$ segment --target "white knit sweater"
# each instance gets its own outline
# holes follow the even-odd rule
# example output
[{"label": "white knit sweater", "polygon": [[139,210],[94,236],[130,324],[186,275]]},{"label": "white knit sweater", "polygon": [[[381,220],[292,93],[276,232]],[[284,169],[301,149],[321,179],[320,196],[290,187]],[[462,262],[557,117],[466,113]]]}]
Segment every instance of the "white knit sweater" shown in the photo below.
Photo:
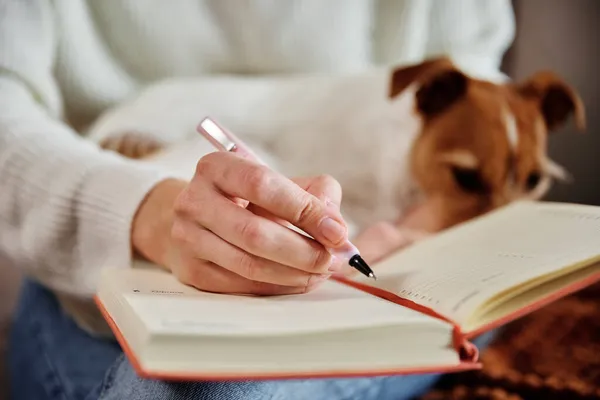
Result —
[{"label": "white knit sweater", "polygon": [[14,265],[55,290],[75,296],[89,297],[94,293],[98,270],[106,266],[129,267],[131,259],[130,225],[137,206],[153,185],[168,176],[167,172],[136,164],[100,150],[80,136],[101,112],[138,90],[141,86],[166,77],[221,73],[267,74],[273,73],[354,72],[376,65],[412,63],[440,54],[449,55],[471,74],[487,77],[497,75],[501,57],[513,39],[514,25],[510,0],[244,0],[32,0],[26,1],[0,0],[0,262]]}]

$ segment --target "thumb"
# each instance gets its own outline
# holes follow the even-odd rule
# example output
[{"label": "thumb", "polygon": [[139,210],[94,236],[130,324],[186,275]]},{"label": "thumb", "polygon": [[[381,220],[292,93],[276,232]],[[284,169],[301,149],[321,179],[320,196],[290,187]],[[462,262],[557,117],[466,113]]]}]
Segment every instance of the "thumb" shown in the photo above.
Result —
[{"label": "thumb", "polygon": [[342,188],[338,181],[334,178],[328,175],[322,175],[314,177],[300,177],[290,179],[300,187],[332,207],[334,207],[339,211],[342,199]]}]

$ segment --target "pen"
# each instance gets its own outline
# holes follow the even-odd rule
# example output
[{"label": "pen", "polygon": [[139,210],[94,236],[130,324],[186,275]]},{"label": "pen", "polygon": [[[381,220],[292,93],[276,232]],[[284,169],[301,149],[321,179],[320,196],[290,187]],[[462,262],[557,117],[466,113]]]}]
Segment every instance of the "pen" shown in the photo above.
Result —
[{"label": "pen", "polygon": [[[234,152],[260,163],[265,164],[254,152],[232,133],[228,131],[208,116],[201,121],[197,127],[197,131],[201,134],[219,151]],[[364,275],[370,278],[376,279],[375,275],[369,266],[361,256],[359,250],[348,240],[342,250],[329,250],[337,256],[347,260],[348,264]]]}]

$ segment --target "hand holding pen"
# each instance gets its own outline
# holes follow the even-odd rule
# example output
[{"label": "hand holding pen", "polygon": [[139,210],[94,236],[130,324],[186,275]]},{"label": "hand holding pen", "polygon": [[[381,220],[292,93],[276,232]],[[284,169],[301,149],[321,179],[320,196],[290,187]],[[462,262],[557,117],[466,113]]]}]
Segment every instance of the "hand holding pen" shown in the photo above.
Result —
[{"label": "hand holding pen", "polygon": [[[339,258],[365,276],[376,279],[375,275],[368,265],[362,258],[358,250],[346,237],[341,245],[338,239],[341,225],[341,215],[336,212],[336,220],[329,217],[325,217],[319,222],[320,234],[333,243],[338,244],[330,249],[330,253]],[[201,134],[219,151],[235,153],[247,159],[265,165],[249,147],[244,144],[240,139],[209,118],[205,118],[198,126],[197,130]],[[310,188],[315,189],[314,182],[310,179],[301,179],[296,181],[299,186],[306,190]],[[336,211],[339,211],[339,204],[334,203],[332,199],[317,190],[317,196],[321,196],[325,195],[324,201],[325,205],[332,205]],[[281,221],[285,225],[301,233],[304,233],[291,221]],[[339,192],[339,184],[331,182]],[[340,193],[335,197],[342,197]]]},{"label": "hand holding pen", "polygon": [[[204,156],[200,155],[192,180],[165,179],[156,184],[139,206],[132,225],[132,245],[136,254],[168,269],[182,282],[208,292],[259,295],[276,295],[302,293],[313,290],[333,274],[341,274],[355,253],[348,245],[347,228],[340,213],[341,188],[333,178],[323,177],[288,178],[259,163],[247,153],[235,151],[216,151]],[[293,226],[307,235],[299,234],[285,225]]]}]

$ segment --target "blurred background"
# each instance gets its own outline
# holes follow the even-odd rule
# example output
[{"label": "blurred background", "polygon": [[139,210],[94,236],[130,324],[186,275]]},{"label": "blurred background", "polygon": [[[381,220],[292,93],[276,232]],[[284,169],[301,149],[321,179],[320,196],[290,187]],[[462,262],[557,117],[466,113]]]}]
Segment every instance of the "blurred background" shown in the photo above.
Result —
[{"label": "blurred background", "polygon": [[[517,35],[512,47],[506,55],[503,70],[516,80],[523,79],[538,70],[547,69],[555,71],[576,89],[582,97],[587,113],[587,132],[578,133],[571,123],[550,137],[550,156],[564,167],[575,177],[572,184],[561,184],[554,187],[547,199],[600,205],[600,120],[600,84],[598,75],[600,71],[600,0],[513,0],[517,24]],[[4,398],[3,362],[5,346],[5,335],[18,288],[19,277],[16,270],[4,268],[0,265],[0,346],[0,400]]]},{"label": "blurred background", "polygon": [[517,35],[512,48],[506,53],[503,70],[514,79],[523,79],[540,69],[551,69],[562,77],[578,91],[586,108],[587,120],[587,130],[580,134],[571,122],[549,138],[550,156],[569,171],[574,179],[572,183],[556,185],[548,196],[548,200],[573,202],[600,205],[600,101],[600,30],[598,26],[600,22],[600,0],[512,0],[516,17]]}]

